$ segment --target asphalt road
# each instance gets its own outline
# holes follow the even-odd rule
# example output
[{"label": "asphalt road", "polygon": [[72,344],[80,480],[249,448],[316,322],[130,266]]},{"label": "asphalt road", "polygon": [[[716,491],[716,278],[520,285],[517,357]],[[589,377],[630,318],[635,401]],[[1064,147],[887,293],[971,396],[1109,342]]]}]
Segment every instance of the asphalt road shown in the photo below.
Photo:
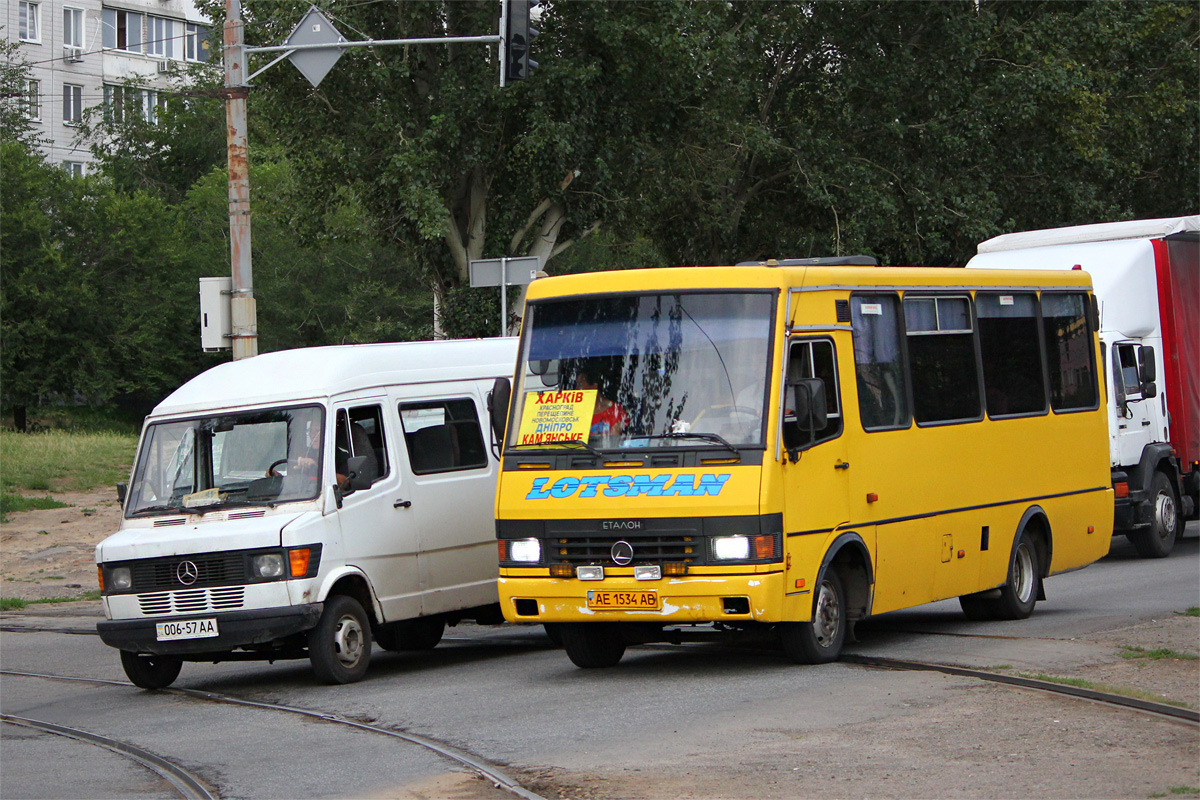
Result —
[{"label": "asphalt road", "polygon": [[[631,775],[653,763],[702,772],[712,755],[735,747],[752,754],[757,733],[777,725],[804,732],[886,717],[924,701],[947,685],[943,678],[926,674],[869,671],[843,663],[797,668],[769,649],[688,645],[633,647],[615,670],[577,670],[537,627],[450,628],[442,645],[428,654],[377,653],[366,681],[336,688],[317,685],[306,662],[186,664],[176,686],[326,712],[436,739],[486,760],[536,790],[547,770],[578,774],[624,770]],[[446,758],[408,742],[274,711],[213,703],[169,692],[145,692],[129,686],[62,682],[10,674],[27,671],[124,682],[116,654],[93,636],[59,632],[13,632],[20,625],[86,630],[94,618],[6,617],[0,640],[2,713],[77,727],[146,749],[192,771],[223,797],[509,797]],[[1038,668],[1062,666],[1086,653],[1063,645],[1073,637],[1167,616],[1200,603],[1200,542],[1194,522],[1169,560],[1139,560],[1121,539],[1110,556],[1085,570],[1052,578],[1046,583],[1047,598],[1028,621],[969,623],[952,600],[875,618],[863,624],[849,653],[980,666],[1001,663]],[[3,723],[0,753],[0,797],[11,798],[176,797],[176,790],[127,758],[91,745]]]}]

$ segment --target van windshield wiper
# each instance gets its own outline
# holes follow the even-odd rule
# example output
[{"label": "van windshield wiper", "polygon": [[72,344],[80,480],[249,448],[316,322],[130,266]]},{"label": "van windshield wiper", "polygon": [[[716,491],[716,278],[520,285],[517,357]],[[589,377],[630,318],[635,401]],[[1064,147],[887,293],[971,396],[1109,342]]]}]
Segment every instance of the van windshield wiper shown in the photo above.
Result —
[{"label": "van windshield wiper", "polygon": [[141,516],[147,514],[163,512],[178,513],[183,513],[183,509],[177,504],[165,504],[161,505],[157,505],[140,508],[130,514],[133,517]]},{"label": "van windshield wiper", "polygon": [[663,434],[651,435],[643,438],[651,440],[662,439],[670,439],[674,440],[691,438],[718,443],[729,450],[740,458],[740,450],[717,433],[699,432],[672,432]]}]

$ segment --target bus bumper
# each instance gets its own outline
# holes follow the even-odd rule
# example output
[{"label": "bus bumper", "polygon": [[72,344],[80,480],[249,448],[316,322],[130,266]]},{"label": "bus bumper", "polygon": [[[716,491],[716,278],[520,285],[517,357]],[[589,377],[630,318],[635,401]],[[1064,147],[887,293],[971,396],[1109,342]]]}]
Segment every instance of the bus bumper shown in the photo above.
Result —
[{"label": "bus bumper", "polygon": [[[594,581],[532,577],[500,577],[499,591],[504,617],[511,622],[557,623],[562,622],[648,622],[667,625],[715,622],[755,622],[774,623],[783,619],[784,577],[782,571],[741,575],[702,575],[646,581],[623,577]],[[653,592],[658,608],[596,608],[594,603],[589,604],[589,592],[613,592],[642,595]]]}]

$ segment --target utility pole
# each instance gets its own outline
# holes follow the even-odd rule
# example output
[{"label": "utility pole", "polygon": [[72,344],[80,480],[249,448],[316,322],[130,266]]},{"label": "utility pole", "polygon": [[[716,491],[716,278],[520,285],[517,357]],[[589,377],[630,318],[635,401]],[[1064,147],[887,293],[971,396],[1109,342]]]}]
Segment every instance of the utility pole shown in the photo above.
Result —
[{"label": "utility pole", "polygon": [[240,0],[226,0],[226,14],[223,51],[225,78],[229,188],[230,248],[232,272],[232,291],[230,315],[233,360],[254,357],[258,353],[256,307],[253,291],[251,248],[251,229],[247,131],[247,101],[246,54]]}]

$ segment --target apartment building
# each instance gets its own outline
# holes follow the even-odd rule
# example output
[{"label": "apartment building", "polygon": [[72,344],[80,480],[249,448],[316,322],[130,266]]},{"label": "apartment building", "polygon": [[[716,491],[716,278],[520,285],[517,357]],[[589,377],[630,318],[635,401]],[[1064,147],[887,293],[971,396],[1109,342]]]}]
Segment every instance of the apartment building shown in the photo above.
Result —
[{"label": "apartment building", "polygon": [[188,0],[5,0],[4,37],[20,43],[21,54],[32,67],[24,103],[28,115],[47,142],[43,147],[47,160],[80,175],[88,171],[92,158],[85,144],[75,142],[85,108],[124,99],[127,80],[137,83],[136,98],[143,113],[150,119],[165,97],[180,66],[189,62],[220,61],[220,35]]}]

